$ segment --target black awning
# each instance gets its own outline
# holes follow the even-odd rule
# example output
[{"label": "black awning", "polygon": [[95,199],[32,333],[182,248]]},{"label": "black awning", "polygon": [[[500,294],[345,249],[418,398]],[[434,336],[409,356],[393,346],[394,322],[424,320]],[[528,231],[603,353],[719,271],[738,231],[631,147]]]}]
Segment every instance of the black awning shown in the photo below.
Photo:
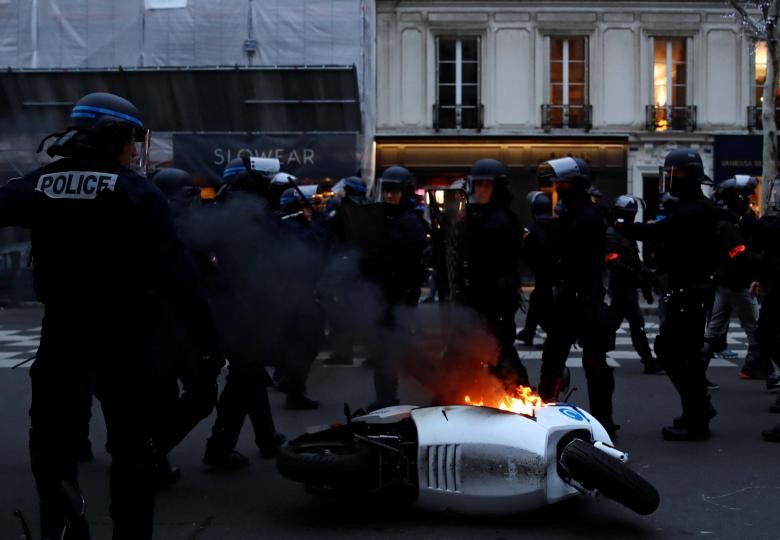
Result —
[{"label": "black awning", "polygon": [[62,71],[36,70],[10,70],[0,73],[0,132],[48,133],[61,130],[66,124],[70,108],[82,95],[98,91],[115,93],[132,101],[142,113],[146,125],[154,131],[189,132],[229,131],[242,132],[273,132],[362,131],[357,77],[355,67],[317,67],[136,69],[103,71],[84,70]]}]

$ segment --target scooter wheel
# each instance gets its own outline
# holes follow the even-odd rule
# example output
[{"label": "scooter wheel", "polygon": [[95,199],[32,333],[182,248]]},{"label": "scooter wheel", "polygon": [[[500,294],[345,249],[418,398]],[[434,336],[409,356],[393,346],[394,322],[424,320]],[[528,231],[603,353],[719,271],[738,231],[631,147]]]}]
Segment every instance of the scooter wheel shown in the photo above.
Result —
[{"label": "scooter wheel", "polygon": [[655,488],[635,472],[619,461],[596,448],[591,444],[579,439],[574,439],[563,451],[560,458],[560,463],[568,475],[587,489],[596,490],[606,497],[614,500],[641,515],[649,515],[657,509],[660,501],[659,494]]},{"label": "scooter wheel", "polygon": [[349,442],[325,441],[312,442],[290,444],[281,448],[277,457],[277,469],[282,475],[290,480],[307,484],[335,487],[345,487],[362,485],[377,475],[370,449]]}]

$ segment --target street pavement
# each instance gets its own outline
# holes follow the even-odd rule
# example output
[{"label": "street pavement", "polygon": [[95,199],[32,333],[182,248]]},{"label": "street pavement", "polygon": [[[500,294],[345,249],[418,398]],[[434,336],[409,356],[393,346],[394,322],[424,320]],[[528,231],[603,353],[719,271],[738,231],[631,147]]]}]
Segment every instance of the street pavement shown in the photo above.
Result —
[{"label": "street pavement", "polygon": [[[671,384],[664,375],[643,375],[638,357],[632,352],[627,330],[621,327],[617,349],[609,355],[616,374],[615,419],[621,426],[616,446],[630,453],[630,465],[658,488],[662,503],[655,515],[640,517],[613,502],[582,497],[512,518],[480,519],[424,513],[409,508],[368,500],[335,503],[313,500],[301,487],[278,476],[273,461],[259,459],[249,425],[245,426],[237,448],[251,458],[251,466],[240,471],[208,472],[200,462],[213,417],[203,422],[171,455],[171,461],[184,471],[177,485],[159,490],[155,539],[229,540],[271,538],[369,538],[430,539],[480,538],[500,540],[511,538],[721,538],[780,539],[780,514],[776,511],[780,497],[780,444],[762,442],[759,431],[780,422],[780,416],[767,412],[775,396],[766,392],[763,381],[741,381],[736,375],[746,348],[744,332],[732,325],[729,335],[730,348],[739,354],[738,360],[715,360],[708,377],[722,386],[712,396],[719,413],[712,424],[713,438],[705,442],[666,442],[660,438],[660,428],[679,413],[679,404]],[[37,306],[0,311],[0,395],[5,427],[0,432],[0,539],[21,538],[21,530],[11,512],[19,508],[36,529],[36,498],[26,450],[30,388],[27,366],[10,369],[35,353],[42,312]],[[373,398],[371,370],[359,366],[329,367],[322,365],[323,354],[310,375],[310,394],[322,402],[319,411],[287,411],[281,393],[270,393],[278,428],[290,437],[298,436],[305,428],[341,420],[345,401],[354,408],[368,404]],[[107,496],[109,458],[103,447],[106,431],[97,405],[91,427],[96,459],[79,467],[82,487],[88,499],[88,513],[95,540],[111,538]],[[586,386],[579,352],[573,351],[569,360],[577,390],[570,400],[587,408]],[[429,392],[410,379],[402,379],[402,402],[424,404]],[[539,377],[540,351],[517,345],[534,381]],[[658,331],[655,320],[648,319],[649,339]]]}]

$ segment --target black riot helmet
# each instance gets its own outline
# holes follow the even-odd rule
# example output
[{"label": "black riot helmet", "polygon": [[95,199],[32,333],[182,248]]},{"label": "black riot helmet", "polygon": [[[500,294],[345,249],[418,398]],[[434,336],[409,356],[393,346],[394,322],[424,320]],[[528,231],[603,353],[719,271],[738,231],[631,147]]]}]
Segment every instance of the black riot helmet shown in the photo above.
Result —
[{"label": "black riot helmet", "polygon": [[564,157],[543,162],[537,169],[537,176],[539,180],[554,182],[567,182],[571,183],[573,187],[578,187],[586,192],[590,184],[590,170],[586,162],[580,158]]},{"label": "black riot helmet", "polygon": [[713,198],[716,202],[724,206],[733,212],[741,215],[747,212],[750,208],[750,197],[755,191],[759,183],[757,178],[747,175],[735,175],[735,176],[716,184],[714,189]]},{"label": "black riot helmet", "polygon": [[49,135],[41,141],[37,151],[42,150],[45,141],[52,137],[57,137],[54,143],[47,148],[47,153],[51,156],[75,157],[80,156],[98,157],[110,160],[116,159],[127,143],[131,141],[138,144],[138,161],[132,165],[142,170],[146,169],[150,140],[150,132],[144,125],[140,112],[130,101],[114,94],[98,92],[85,95],[73,106],[65,132]]},{"label": "black riot helmet", "polygon": [[552,215],[552,200],[542,191],[531,191],[526,197],[531,209],[532,215],[536,216],[541,215]]},{"label": "black riot helmet", "polygon": [[410,170],[398,165],[387,168],[377,180],[378,188],[378,197],[383,201],[383,194],[387,192],[394,193],[401,192],[402,202],[406,202],[405,200],[410,198],[413,194],[414,188],[414,180]]},{"label": "black riot helmet", "polygon": [[626,222],[631,223],[634,221],[640,207],[642,208],[646,208],[645,200],[625,194],[618,197],[615,201],[611,209],[612,217],[614,221],[622,223]]},{"label": "black riot helmet", "polygon": [[467,178],[468,191],[470,195],[474,195],[475,191],[475,184],[478,182],[490,182],[492,185],[491,202],[505,204],[511,201],[511,196],[508,190],[508,176],[506,168],[504,164],[496,159],[488,158],[482,158],[473,163],[468,177]]},{"label": "black riot helmet", "polygon": [[265,198],[268,196],[268,190],[272,180],[280,169],[279,159],[254,157],[247,154],[229,161],[223,170],[222,185],[232,189],[255,193]]},{"label": "black riot helmet", "polygon": [[584,204],[591,199],[587,191],[590,186],[590,169],[584,160],[571,157],[564,157],[543,162],[537,169],[537,176],[540,182],[550,182],[554,185],[560,201],[564,206],[579,205]]},{"label": "black riot helmet", "polygon": [[689,148],[682,148],[671,151],[666,157],[660,175],[659,193],[668,192],[679,199],[687,199],[701,194],[700,184],[712,185],[712,181],[705,175],[702,161],[698,152]]},{"label": "black riot helmet", "polygon": [[187,171],[176,168],[163,168],[156,171],[151,177],[154,183],[163,193],[172,205],[187,206],[195,202],[200,197],[200,189],[194,185],[194,181],[191,175]]}]

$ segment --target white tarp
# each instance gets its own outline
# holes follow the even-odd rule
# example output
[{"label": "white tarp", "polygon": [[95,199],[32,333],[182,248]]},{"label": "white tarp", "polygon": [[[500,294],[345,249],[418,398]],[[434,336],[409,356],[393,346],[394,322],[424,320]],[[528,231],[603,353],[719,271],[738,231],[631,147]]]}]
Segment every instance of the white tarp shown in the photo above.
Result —
[{"label": "white tarp", "polygon": [[184,8],[187,4],[187,0],[145,0],[145,7],[147,10],[156,9],[167,9]]},{"label": "white tarp", "polygon": [[[373,53],[375,0],[0,0],[0,68],[23,69],[96,69],[217,66],[236,65],[266,66],[333,65],[356,67],[363,120],[363,151],[364,173],[367,177],[372,171],[370,160],[374,129],[374,82]],[[161,149],[165,155],[166,140]]]},{"label": "white tarp", "polygon": [[[0,4],[0,66],[15,68],[90,68],[243,65],[362,65],[365,7],[370,5],[373,18],[373,2],[361,0],[9,0]],[[250,56],[243,50],[246,39],[257,39],[258,51]]]}]

